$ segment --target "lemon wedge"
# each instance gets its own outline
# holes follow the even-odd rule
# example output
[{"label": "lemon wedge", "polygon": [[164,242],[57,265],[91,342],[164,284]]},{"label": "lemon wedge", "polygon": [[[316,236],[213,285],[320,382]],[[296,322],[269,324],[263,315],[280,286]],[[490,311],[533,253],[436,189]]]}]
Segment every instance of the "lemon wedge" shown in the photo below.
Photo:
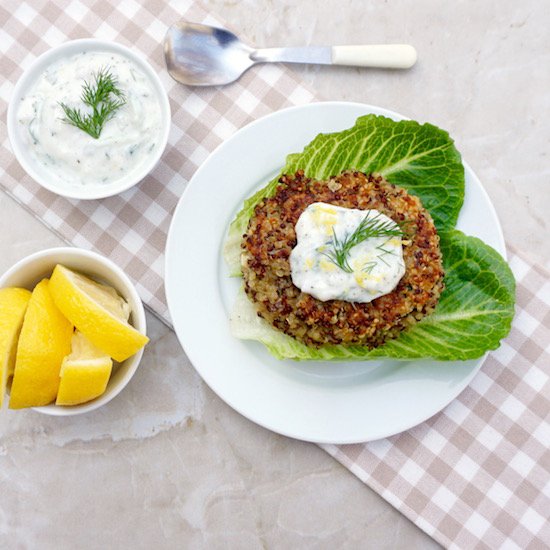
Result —
[{"label": "lemon wedge", "polygon": [[55,303],[60,310],[89,341],[102,351],[117,361],[123,361],[133,355],[150,340],[138,331],[128,323],[130,308],[126,301],[118,295],[115,289],[106,285],[100,284],[85,276],[58,264],[53,271],[50,281],[50,289]]},{"label": "lemon wedge", "polygon": [[77,331],[73,334],[71,353],[63,359],[60,372],[60,383],[56,401],[56,405],[75,405],[87,402],[101,395],[105,392],[112,368],[112,362],[111,358],[95,346],[81,333]]},{"label": "lemon wedge", "polygon": [[0,409],[2,405],[8,378],[13,374],[17,345],[24,317],[31,294],[29,290],[18,288],[4,288],[0,290]]},{"label": "lemon wedge", "polygon": [[73,330],[71,323],[66,319],[55,305],[48,289],[49,281],[45,278],[34,289],[29,300],[17,346],[16,358],[9,405],[12,409],[46,405],[55,400],[59,384],[59,372],[63,358],[70,353],[71,341]]}]

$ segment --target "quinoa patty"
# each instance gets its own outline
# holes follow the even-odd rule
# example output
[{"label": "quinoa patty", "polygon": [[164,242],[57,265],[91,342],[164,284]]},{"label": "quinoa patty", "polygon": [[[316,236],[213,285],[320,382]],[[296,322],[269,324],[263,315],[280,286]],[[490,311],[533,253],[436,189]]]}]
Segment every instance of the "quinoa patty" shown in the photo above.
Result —
[{"label": "quinoa patty", "polygon": [[[274,196],[262,200],[256,207],[242,242],[242,268],[246,293],[255,305],[258,314],[279,330],[311,346],[333,344],[379,346],[387,339],[396,337],[399,333],[433,311],[443,288],[443,272],[438,236],[431,217],[418,198],[408,194],[404,189],[389,183],[381,176],[348,171],[323,182],[304,177],[303,171],[299,171],[293,176],[285,175],[281,177]],[[323,202],[349,208],[376,209],[401,224],[404,234],[403,256],[406,268],[405,274],[393,291],[369,303],[362,304],[336,300],[323,302],[302,291],[292,283],[289,259],[291,251],[296,244],[295,224],[303,211],[313,202]]]}]

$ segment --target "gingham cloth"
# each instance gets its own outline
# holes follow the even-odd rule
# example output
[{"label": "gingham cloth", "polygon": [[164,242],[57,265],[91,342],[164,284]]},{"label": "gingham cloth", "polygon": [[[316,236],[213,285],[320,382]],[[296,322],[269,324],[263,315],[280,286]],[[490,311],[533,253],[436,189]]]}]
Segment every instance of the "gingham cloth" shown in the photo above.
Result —
[{"label": "gingham cloth", "polygon": [[[53,1],[35,0],[31,3],[22,3],[18,0],[3,0],[0,6],[0,21],[5,21],[0,32],[2,82],[0,86],[2,146],[0,150],[1,184],[8,193],[42,220],[65,240],[79,247],[96,250],[110,257],[132,277],[143,300],[165,320],[168,316],[163,284],[165,243],[172,213],[186,184],[197,168],[220,143],[249,122],[281,108],[313,101],[313,95],[301,85],[293,74],[275,65],[264,65],[260,70],[250,71],[238,82],[229,87],[192,90],[175,82],[166,72],[162,44],[168,26],[182,18],[196,22],[219,24],[198,5],[188,0],[168,2],[161,0],[143,2],[143,6],[131,0],[94,2],[91,8],[78,1]],[[27,176],[11,152],[6,129],[7,105],[16,81],[39,54],[69,39],[90,37],[118,41],[141,52],[156,69],[169,96],[172,115],[172,126],[167,149],[155,170],[137,186],[115,197],[94,201],[70,200],[56,196],[42,188]]]},{"label": "gingham cloth", "polygon": [[[4,0],[0,6],[0,37],[2,81],[0,85],[0,185],[9,194],[63,238],[76,246],[99,251],[115,260],[134,280],[143,299],[156,314],[168,321],[163,286],[164,246],[173,210],[190,176],[216,146],[248,122],[280,108],[312,101],[314,97],[287,68],[263,66],[247,73],[239,82],[225,88],[192,90],[173,82],[165,71],[161,44],[168,25],[181,18],[214,24],[219,23],[193,1],[146,1],[143,6],[132,0],[94,2],[91,8],[78,1],[32,1]],[[510,252],[510,262],[518,281],[518,308],[512,332],[497,352],[492,353],[468,389],[443,411],[420,426],[398,436],[362,445],[322,447],[440,543],[455,548],[550,548],[550,382],[550,287],[548,273]],[[15,82],[36,56],[67,39],[93,36],[113,40],[140,50],[157,70],[170,97],[173,121],[168,147],[156,170],[138,186],[118,196],[98,201],[77,201],[60,198],[40,188],[23,171],[11,153],[6,130],[6,110]]]},{"label": "gingham cloth", "polygon": [[550,272],[527,262],[509,249],[509,262],[518,283],[516,313],[511,332],[498,349],[490,354],[468,388],[444,410],[419,426],[396,436],[364,444],[339,446],[327,445],[322,447],[426,532],[442,544],[451,548],[546,549],[550,547]]}]

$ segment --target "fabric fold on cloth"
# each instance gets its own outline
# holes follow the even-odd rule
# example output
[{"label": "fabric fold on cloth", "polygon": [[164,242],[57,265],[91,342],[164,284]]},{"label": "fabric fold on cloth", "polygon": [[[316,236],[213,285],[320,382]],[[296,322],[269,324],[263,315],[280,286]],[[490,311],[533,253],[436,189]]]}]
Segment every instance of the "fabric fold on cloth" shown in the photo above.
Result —
[{"label": "fabric fold on cloth", "polygon": [[[164,70],[162,42],[168,26],[180,18],[210,24],[221,24],[192,0],[166,2],[157,0],[142,3],[96,2],[89,6],[77,1],[52,0],[26,4],[23,10],[15,0],[0,8],[3,19],[3,85],[0,100],[0,184],[3,190],[69,243],[107,255],[131,276],[147,306],[169,323],[163,285],[165,244],[173,211],[185,187],[195,170],[220,143],[249,122],[278,109],[314,101],[314,96],[288,68],[266,65],[254,69],[233,85],[223,88],[190,89],[174,82]],[[326,445],[322,447],[440,543],[452,547],[538,548],[550,546],[550,450],[550,392],[549,373],[550,287],[548,273],[510,251],[510,262],[518,282],[518,306],[511,334],[497,351],[491,353],[470,386],[446,409],[418,427],[390,438],[361,445],[341,446]],[[156,169],[137,186],[120,195],[97,201],[77,201],[60,198],[39,187],[22,169],[12,154],[7,138],[6,123],[7,102],[18,78],[35,57],[65,40],[92,36],[117,41],[142,53],[156,69],[169,95],[173,121],[168,147]]]}]

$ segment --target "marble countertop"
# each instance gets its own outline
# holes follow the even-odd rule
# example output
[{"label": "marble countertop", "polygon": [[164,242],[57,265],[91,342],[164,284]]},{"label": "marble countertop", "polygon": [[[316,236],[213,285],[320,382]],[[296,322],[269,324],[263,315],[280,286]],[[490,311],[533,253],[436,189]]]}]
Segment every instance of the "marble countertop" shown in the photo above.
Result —
[{"label": "marble countertop", "polygon": [[[46,417],[30,411],[2,411],[0,418],[0,547],[53,548],[175,547],[198,548],[432,548],[438,545],[318,447],[273,434],[248,421],[229,408],[205,386],[182,351],[173,332],[149,314],[148,323],[151,340],[138,373],[120,396],[98,411],[78,417],[60,418]],[[547,188],[550,130],[546,119],[550,106],[550,76],[546,69],[550,53],[549,17],[545,4],[539,0],[443,3],[432,0],[379,2],[316,0],[209,0],[204,5],[258,46],[400,42],[416,45],[420,62],[409,72],[296,66],[297,73],[320,98],[357,101],[386,107],[421,121],[430,121],[450,131],[464,157],[478,175],[497,210],[507,242],[544,264],[550,260],[550,247],[544,242],[549,230],[546,215],[550,210],[550,195]],[[31,252],[64,243],[6,195],[0,193],[0,272]]]}]

